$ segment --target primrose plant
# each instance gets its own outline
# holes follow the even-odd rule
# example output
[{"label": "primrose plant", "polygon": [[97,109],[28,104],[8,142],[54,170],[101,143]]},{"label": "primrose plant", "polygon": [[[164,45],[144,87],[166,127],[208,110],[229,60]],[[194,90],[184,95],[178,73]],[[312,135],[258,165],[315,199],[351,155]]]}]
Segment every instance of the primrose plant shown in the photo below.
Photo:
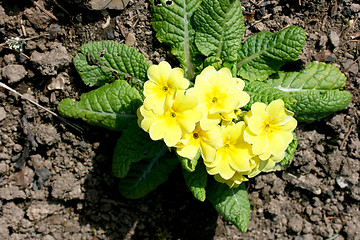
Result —
[{"label": "primrose plant", "polygon": [[58,110],[64,116],[83,119],[90,124],[121,132],[115,148],[113,159],[113,173],[119,180],[119,190],[125,198],[140,198],[152,191],[165,181],[173,170],[180,164],[186,184],[197,199],[203,201],[207,198],[224,218],[232,222],[242,231],[246,231],[249,222],[250,208],[245,185],[246,181],[260,173],[285,169],[291,162],[298,143],[294,131],[298,122],[311,122],[346,107],[351,100],[351,93],[341,90],[345,84],[346,78],[336,67],[319,62],[308,63],[305,68],[295,71],[284,71],[280,68],[287,62],[297,60],[305,42],[305,30],[296,26],[290,26],[276,33],[260,32],[242,42],[245,25],[239,0],[161,0],[159,4],[151,3],[153,26],[159,41],[169,46],[173,55],[178,59],[180,67],[173,67],[165,61],[152,65],[136,49],[111,41],[92,42],[83,45],[74,59],[75,67],[86,85],[100,87],[87,93],[82,94],[80,100],[65,99],[59,103]]}]

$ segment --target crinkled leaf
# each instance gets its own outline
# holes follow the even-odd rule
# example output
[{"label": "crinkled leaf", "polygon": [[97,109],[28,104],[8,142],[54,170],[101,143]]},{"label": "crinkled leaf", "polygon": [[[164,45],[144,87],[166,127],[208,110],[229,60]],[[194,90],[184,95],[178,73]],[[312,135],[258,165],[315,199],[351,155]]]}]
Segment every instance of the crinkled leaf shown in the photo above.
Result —
[{"label": "crinkled leaf", "polygon": [[92,42],[85,44],[80,47],[80,51],[73,60],[75,66],[79,74],[86,85],[92,86],[96,85],[101,86],[106,83],[110,83],[118,79],[125,79],[131,83],[141,85],[147,80],[147,69],[149,68],[150,64],[141,53],[137,52],[134,48],[126,46],[126,45],[111,41],[100,41],[96,42]]},{"label": "crinkled leaf", "polygon": [[248,93],[250,97],[250,99],[249,103],[245,106],[244,105],[244,109],[249,110],[250,110],[251,106],[256,102],[262,102],[266,104],[268,104],[273,101],[277,99],[281,99],[285,102],[285,107],[288,108],[296,103],[296,101],[294,97],[287,93],[275,88],[271,85],[265,82],[254,81],[250,82],[246,81],[244,89],[244,91]]},{"label": "crinkled leaf", "polygon": [[112,167],[113,172],[115,176],[120,178],[125,177],[129,170],[132,163],[135,163],[141,160],[154,158],[156,155],[166,147],[163,141],[154,141],[150,139],[149,134],[145,132],[140,128],[134,119],[123,132],[120,138],[118,140],[114,152]]},{"label": "crinkled leaf", "polygon": [[200,149],[193,159],[189,159],[178,155],[178,157],[182,166],[182,168],[189,172],[191,172],[195,171],[196,165],[197,167],[198,159],[199,159],[201,155],[201,152]]},{"label": "crinkled leaf", "polygon": [[136,112],[138,107],[142,104],[142,99],[138,91],[123,80],[118,80],[113,83],[101,87],[95,90],[82,94],[79,101],[67,98],[61,101],[58,106],[58,110],[62,116],[76,118],[80,118],[90,124],[107,128],[107,129],[119,131],[123,130],[128,124],[132,120],[137,118]]},{"label": "crinkled leaf", "polygon": [[220,70],[218,69],[222,68],[222,60],[220,58],[212,56],[208,57],[204,60],[204,68],[206,68],[208,66],[213,66],[216,70]]},{"label": "crinkled leaf", "polygon": [[308,122],[312,122],[318,119],[323,118],[337,111],[344,109],[351,102],[352,96],[350,92],[346,91],[332,90],[322,91],[312,90],[307,91],[302,91],[292,94],[298,102],[288,109],[295,112],[295,116],[298,121]]},{"label": "crinkled leaf", "polygon": [[296,99],[296,104],[290,106],[290,110],[296,113],[296,118],[300,121],[310,122],[327,116],[334,112],[341,110],[347,106],[351,100],[352,96],[349,92],[337,90],[345,86],[346,78],[342,72],[335,67],[335,66],[317,62],[313,62],[308,64],[306,68],[298,72],[280,72],[271,76],[267,82],[277,89],[289,94],[291,96]]},{"label": "crinkled leaf", "polygon": [[191,80],[195,78],[195,72],[200,61],[197,55],[196,48],[194,45],[195,32],[192,25],[192,16],[201,3],[201,0],[173,0],[170,4],[165,0],[160,0],[161,3],[157,5],[154,4],[154,0],[151,0],[152,22],[154,28],[156,32],[156,37],[162,42],[170,46],[173,54],[177,57],[180,62],[181,67],[185,70],[185,77]]},{"label": "crinkled leaf", "polygon": [[294,154],[298,145],[298,143],[295,132],[293,132],[293,140],[289,145],[285,152],[287,152],[286,153],[285,157],[281,160],[281,162],[275,164],[274,168],[266,171],[267,172],[277,171],[280,170],[284,170],[292,163],[294,156]]},{"label": "crinkled leaf", "polygon": [[130,170],[125,178],[121,178],[118,186],[120,192],[124,197],[134,199],[143,197],[149,193],[154,190],[161,184],[167,180],[169,175],[175,168],[178,163],[177,158],[171,154],[167,154],[168,150],[165,146],[163,149],[156,154],[153,158],[140,161],[136,163],[132,164]]},{"label": "crinkled leaf", "polygon": [[299,54],[300,54],[305,42],[305,32],[302,28],[295,26],[290,26],[276,33],[262,32],[256,34],[245,41],[239,52],[239,59],[237,63],[237,67],[238,69],[237,74],[243,78],[251,81],[256,80],[262,81],[268,78],[272,74],[278,71],[282,65],[289,61],[293,61],[297,60]]},{"label": "crinkled leaf", "polygon": [[307,64],[306,68],[300,71],[296,72],[280,72],[270,77],[266,82],[283,91],[292,93],[300,91],[313,90],[325,90],[340,89],[344,87],[346,80],[345,76],[338,68],[333,65],[327,64],[320,62],[312,62]]},{"label": "crinkled leaf", "polygon": [[206,170],[206,168],[204,164],[200,162],[196,167],[195,171],[191,172],[189,172],[184,169],[183,168],[183,173],[185,181],[190,190],[193,194],[195,198],[201,201],[205,201],[206,197],[206,192],[205,188],[207,184],[207,180],[208,174]]},{"label": "crinkled leaf", "polygon": [[237,59],[237,55],[240,48],[243,34],[245,30],[244,22],[244,18],[242,14],[241,4],[239,0],[203,0],[199,8],[194,15],[194,27],[196,31],[195,40],[196,45],[202,54],[206,56],[214,56],[221,59],[223,61],[233,61]]},{"label": "crinkled leaf", "polygon": [[243,232],[246,232],[248,226],[250,214],[250,206],[245,185],[243,182],[239,187],[235,188],[229,188],[226,184],[222,184],[217,182],[213,182],[207,192],[207,196],[210,201],[215,207],[218,212],[227,220],[231,222]]}]

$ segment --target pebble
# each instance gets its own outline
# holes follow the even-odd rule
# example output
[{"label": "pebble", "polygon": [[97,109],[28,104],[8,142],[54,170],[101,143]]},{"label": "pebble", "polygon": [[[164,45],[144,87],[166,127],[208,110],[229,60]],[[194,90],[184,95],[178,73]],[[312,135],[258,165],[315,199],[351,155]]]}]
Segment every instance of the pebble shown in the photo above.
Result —
[{"label": "pebble", "polygon": [[52,80],[50,84],[47,87],[48,90],[63,90],[65,85],[69,83],[69,75],[65,72],[61,72],[63,73],[59,73],[56,77],[52,78]]},{"label": "pebble", "polygon": [[340,41],[338,34],[334,31],[331,31],[330,36],[329,36],[331,44],[335,47],[337,47],[339,45]]},{"label": "pebble", "polygon": [[326,44],[328,40],[328,37],[325,35],[321,35],[320,38],[319,42],[319,46],[322,48],[326,48]]},{"label": "pebble", "polygon": [[54,43],[50,46],[49,46],[52,50],[48,52],[42,53],[35,51],[31,54],[30,59],[30,60],[41,73],[41,74],[46,75],[56,75],[58,74],[58,70],[60,70],[67,66],[71,63],[72,59],[71,55],[68,52],[64,46],[60,43]]},{"label": "pebble", "polygon": [[136,40],[135,34],[131,32],[127,35],[125,42],[126,45],[131,47],[132,46],[135,44]]},{"label": "pebble", "polygon": [[6,112],[4,108],[2,107],[0,107],[0,121],[4,120],[6,117]]},{"label": "pebble", "polygon": [[4,60],[6,64],[12,64],[16,62],[16,58],[14,54],[8,54],[4,56]]},{"label": "pebble", "polygon": [[12,83],[16,83],[23,79],[27,74],[27,72],[24,66],[23,65],[13,64],[12,65],[8,65],[3,68],[2,70],[2,74],[5,79],[8,79],[8,83],[10,84]]},{"label": "pebble", "polygon": [[303,220],[299,214],[296,214],[292,216],[289,220],[288,225],[291,231],[295,232],[299,233],[303,228]]},{"label": "pebble", "polygon": [[350,8],[352,12],[356,13],[359,12],[360,12],[360,4],[351,4]]},{"label": "pebble", "polygon": [[356,75],[358,72],[359,71],[359,67],[357,63],[350,59],[348,60],[347,61],[342,63],[342,65],[345,71],[347,71]]}]

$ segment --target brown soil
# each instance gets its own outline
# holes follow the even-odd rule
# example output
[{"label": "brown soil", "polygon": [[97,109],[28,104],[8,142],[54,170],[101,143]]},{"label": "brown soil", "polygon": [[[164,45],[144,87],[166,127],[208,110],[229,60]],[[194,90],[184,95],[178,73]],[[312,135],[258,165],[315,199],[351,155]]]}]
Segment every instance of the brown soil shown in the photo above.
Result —
[{"label": "brown soil", "polygon": [[[248,188],[252,211],[248,233],[242,233],[234,226],[219,216],[209,202],[201,203],[194,198],[185,185],[179,168],[172,174],[167,182],[143,199],[127,200],[120,196],[116,186],[117,180],[111,173],[112,153],[118,134],[77,121],[71,120],[84,128],[82,133],[76,132],[48,113],[0,87],[0,239],[196,239],[295,239],[299,240],[324,239],[360,239],[360,185],[359,181],[360,161],[359,118],[360,114],[359,91],[360,80],[359,63],[359,36],[360,6],[356,0],[341,0],[335,1],[311,0],[293,1],[242,1],[245,11],[254,13],[253,20],[248,16],[245,37],[264,30],[275,32],[289,25],[299,25],[307,31],[306,45],[298,63],[303,64],[314,60],[327,62],[335,65],[349,77],[346,87],[354,96],[347,109],[311,124],[300,124],[297,130],[299,145],[293,164],[285,171],[260,175],[249,182]],[[100,11],[87,10],[78,0],[58,1],[50,0],[37,2],[59,19],[52,18],[29,1],[0,1],[0,80],[36,102],[55,112],[57,104],[66,97],[77,98],[81,93],[89,91],[77,74],[71,61],[82,44],[96,40],[111,40],[132,45],[154,63],[167,59],[176,64],[167,47],[158,42],[152,29],[148,0],[132,0],[124,10],[107,10],[112,20],[104,29],[105,17]],[[12,37],[27,39],[22,47],[23,51],[12,49],[5,42]]]}]

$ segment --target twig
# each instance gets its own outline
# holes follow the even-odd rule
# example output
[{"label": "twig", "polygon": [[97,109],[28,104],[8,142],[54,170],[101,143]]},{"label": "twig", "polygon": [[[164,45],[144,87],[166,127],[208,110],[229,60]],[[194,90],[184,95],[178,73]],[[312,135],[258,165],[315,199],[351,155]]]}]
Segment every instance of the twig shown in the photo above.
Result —
[{"label": "twig", "polygon": [[51,18],[57,21],[58,21],[58,20],[52,13],[47,10],[37,2],[33,1],[34,4],[41,10]]},{"label": "twig", "polygon": [[55,0],[52,0],[58,7],[68,15],[71,16],[71,14],[63,7]]},{"label": "twig", "polygon": [[345,136],[344,137],[344,138],[340,146],[340,150],[344,150],[345,143],[347,140],[349,136],[352,131],[353,125],[350,125],[350,126]]},{"label": "twig", "polygon": [[349,27],[344,33],[341,37],[342,38],[343,38],[349,33],[356,23],[358,19],[358,16],[351,24]]},{"label": "twig", "polygon": [[261,0],[260,2],[255,5],[258,6],[265,0]]},{"label": "twig", "polygon": [[121,33],[124,38],[126,38],[126,33],[125,35],[124,31],[122,27],[122,23],[120,19],[120,21],[116,20],[116,23],[119,28]]},{"label": "twig", "polygon": [[81,134],[83,131],[83,129],[81,127],[69,122],[54,112],[48,109],[33,101],[32,100],[25,97],[21,94],[15,90],[11,88],[3,83],[0,82],[0,87],[2,87],[12,92],[35,105],[40,108],[44,110],[53,115],[61,121],[74,129],[80,132]]}]

